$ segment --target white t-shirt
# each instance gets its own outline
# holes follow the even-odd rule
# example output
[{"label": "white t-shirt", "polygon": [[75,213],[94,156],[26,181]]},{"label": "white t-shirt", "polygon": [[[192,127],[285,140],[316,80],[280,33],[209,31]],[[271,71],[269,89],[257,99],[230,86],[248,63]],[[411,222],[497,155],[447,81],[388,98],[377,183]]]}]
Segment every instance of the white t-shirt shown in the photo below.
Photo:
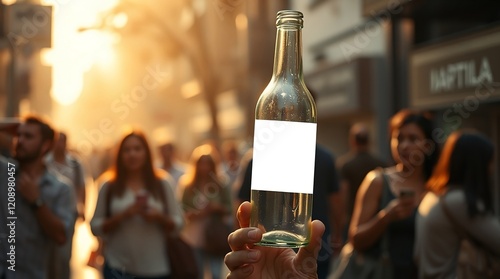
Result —
[{"label": "white t-shirt", "polygon": [[[139,276],[160,276],[170,274],[171,269],[168,263],[168,259],[166,254],[165,231],[163,227],[156,223],[151,223],[145,220],[140,216],[134,216],[125,220],[114,230],[106,234],[102,232],[102,226],[106,218],[106,197],[109,184],[105,183],[99,192],[97,204],[94,216],[90,222],[92,231],[94,235],[102,237],[104,241],[104,256],[108,265],[112,268],[121,270],[127,273]],[[174,193],[170,185],[165,181],[163,181],[164,191],[166,195],[168,206],[168,211],[176,225],[176,229],[178,232],[184,223],[182,210],[175,198]],[[112,197],[109,208],[111,216],[124,211],[135,202],[136,196],[132,190],[126,189],[124,193],[121,197]],[[163,211],[161,200],[148,196],[147,201],[148,206],[157,210]]]},{"label": "white t-shirt", "polygon": [[[454,278],[457,262],[457,258],[460,241],[460,231],[445,214],[440,204],[439,197],[435,194],[429,191],[420,203],[416,219],[416,237],[414,253],[416,262],[419,268],[419,278]],[[480,243],[491,249],[495,253],[500,255],[500,222],[492,215],[478,215],[473,218],[469,218],[464,191],[456,189],[449,192],[444,198],[447,208],[463,230]]]}]

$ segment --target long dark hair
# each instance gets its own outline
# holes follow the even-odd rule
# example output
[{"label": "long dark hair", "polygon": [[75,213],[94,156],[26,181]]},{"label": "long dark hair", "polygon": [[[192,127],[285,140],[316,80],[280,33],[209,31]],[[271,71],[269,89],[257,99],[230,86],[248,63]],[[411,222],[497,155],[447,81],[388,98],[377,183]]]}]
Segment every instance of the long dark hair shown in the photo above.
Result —
[{"label": "long dark hair", "polygon": [[219,186],[220,184],[220,177],[218,169],[219,159],[218,153],[216,149],[210,144],[204,144],[195,148],[192,153],[190,160],[190,167],[185,177],[185,182],[188,187],[201,186],[200,183],[201,178],[199,170],[199,166],[202,160],[207,159],[210,167],[210,179]]},{"label": "long dark hair", "polygon": [[473,131],[456,131],[450,135],[444,146],[442,155],[431,178],[428,182],[428,188],[436,193],[441,194],[449,187],[458,187],[464,189],[469,215],[472,217],[481,212],[488,211],[492,212],[492,203],[491,196],[489,167],[493,160],[494,146],[490,140],[480,133]]},{"label": "long dark hair", "polygon": [[423,168],[424,174],[426,181],[431,176],[433,169],[438,159],[439,155],[439,145],[434,139],[432,134],[434,129],[434,125],[430,114],[413,110],[407,109],[402,109],[397,113],[390,119],[389,132],[389,136],[390,138],[393,132],[400,129],[404,126],[408,124],[414,123],[421,129],[425,136],[428,150],[424,152],[425,156],[423,164]]},{"label": "long dark hair", "polygon": [[145,150],[146,156],[145,162],[142,168],[142,175],[146,189],[152,196],[160,200],[162,191],[161,190],[161,176],[154,170],[152,156],[149,145],[145,136],[141,131],[136,130],[124,136],[120,143],[116,156],[115,163],[112,169],[112,177],[110,180],[111,194],[121,196],[125,190],[125,184],[127,176],[127,172],[123,158],[123,150],[125,141],[130,138],[134,137],[140,140]]}]

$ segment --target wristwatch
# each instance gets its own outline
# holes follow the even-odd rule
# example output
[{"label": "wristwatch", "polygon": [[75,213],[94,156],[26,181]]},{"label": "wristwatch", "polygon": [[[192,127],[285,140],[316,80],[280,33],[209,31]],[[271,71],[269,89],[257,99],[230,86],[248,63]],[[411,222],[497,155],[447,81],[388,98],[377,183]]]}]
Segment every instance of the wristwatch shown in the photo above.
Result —
[{"label": "wristwatch", "polygon": [[33,209],[37,209],[44,205],[44,202],[41,197],[38,197],[31,205],[31,206]]}]

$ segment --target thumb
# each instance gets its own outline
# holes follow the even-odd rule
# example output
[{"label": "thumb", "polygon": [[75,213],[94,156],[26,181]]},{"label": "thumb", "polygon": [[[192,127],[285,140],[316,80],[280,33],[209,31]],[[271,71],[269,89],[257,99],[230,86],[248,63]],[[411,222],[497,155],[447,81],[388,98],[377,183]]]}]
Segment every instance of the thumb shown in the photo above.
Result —
[{"label": "thumb", "polygon": [[325,230],[325,226],[322,222],[318,220],[314,220],[311,225],[312,229],[311,236],[311,241],[307,246],[300,249],[295,259],[295,264],[296,268],[305,274],[317,275],[317,259],[319,251],[321,247],[322,241],[322,236]]}]

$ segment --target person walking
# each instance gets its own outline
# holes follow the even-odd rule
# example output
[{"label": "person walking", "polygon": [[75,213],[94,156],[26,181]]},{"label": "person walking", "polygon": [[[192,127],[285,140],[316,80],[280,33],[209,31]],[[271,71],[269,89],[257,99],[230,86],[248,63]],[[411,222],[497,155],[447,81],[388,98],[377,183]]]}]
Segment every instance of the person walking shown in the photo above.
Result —
[{"label": "person walking", "polygon": [[229,140],[223,143],[221,149],[222,158],[221,167],[223,174],[227,177],[228,181],[227,183],[229,187],[231,187],[232,196],[233,200],[237,200],[238,185],[235,185],[238,178],[239,178],[241,170],[241,155],[238,149],[237,141]]},{"label": "person walking", "polygon": [[342,196],[346,207],[345,210],[346,215],[345,217],[347,226],[345,227],[344,238],[347,238],[347,233],[354,206],[357,191],[360,185],[367,173],[379,167],[387,167],[386,163],[369,152],[370,138],[367,126],[363,122],[358,122],[351,126],[348,139],[350,151],[337,159],[337,166],[339,170],[340,178],[340,184]]},{"label": "person walking", "polygon": [[[458,255],[462,238],[467,235],[477,243],[498,256],[500,256],[500,223],[493,213],[493,205],[490,178],[493,172],[493,163],[494,147],[491,141],[478,132],[460,130],[451,134],[444,145],[443,152],[433,174],[427,183],[428,192],[423,199],[419,206],[416,220],[417,231],[415,245],[415,257],[419,271],[419,278],[462,278],[457,276]],[[475,278],[479,278],[480,275],[469,275]]]},{"label": "person walking", "polygon": [[86,197],[85,178],[81,161],[73,154],[68,151],[67,146],[67,136],[63,131],[56,133],[56,139],[52,149],[45,157],[45,163],[48,169],[53,172],[66,178],[75,193],[76,206],[73,211],[74,219],[69,231],[68,240],[64,246],[60,247],[56,246],[52,248],[49,271],[50,278],[55,279],[67,279],[71,278],[71,269],[70,265],[75,227],[77,218],[84,220],[85,202]]},{"label": "person walking", "polygon": [[14,142],[14,158],[0,158],[0,180],[2,184],[0,188],[0,218],[8,222],[0,227],[0,279],[17,279],[21,278],[32,279],[48,279],[48,263],[50,248],[53,243],[60,246],[70,241],[69,232],[74,220],[74,213],[75,203],[73,189],[65,180],[48,170],[42,158],[51,150],[54,138],[54,131],[48,122],[37,116],[33,115],[24,118],[18,127]]},{"label": "person walking", "polygon": [[177,188],[179,181],[180,177],[186,172],[184,164],[180,163],[176,156],[176,150],[175,146],[172,142],[168,142],[163,144],[158,147],[158,151],[161,159],[161,169],[165,170],[172,178],[174,183],[173,187],[176,194],[177,194]]},{"label": "person walking", "polygon": [[67,134],[63,132],[58,132],[56,135],[56,139],[53,148],[45,157],[45,163],[49,169],[65,177],[71,181],[72,185],[75,189],[77,208],[77,217],[85,221],[86,184],[86,178],[87,176],[84,169],[82,160],[75,153],[70,151],[67,145]]},{"label": "person walking", "polygon": [[[226,179],[218,170],[219,163],[218,154],[212,144],[205,144],[195,148],[192,153],[190,164],[186,173],[180,180],[181,198],[186,220],[186,225],[182,232],[185,240],[194,248],[197,259],[198,270],[203,271],[207,265],[213,279],[221,278],[221,273],[224,255],[230,250],[227,244],[227,236],[230,234],[232,205],[231,196],[231,189],[226,183]],[[227,229],[227,232],[220,232],[217,239],[207,239],[207,233],[212,232],[219,229]],[[227,247],[227,251],[216,252],[213,246],[218,246]],[[203,272],[200,272],[200,278],[203,278]]]},{"label": "person walking", "polygon": [[425,191],[425,183],[430,176],[438,157],[438,146],[432,137],[433,125],[430,117],[423,113],[403,108],[390,119],[390,142],[392,155],[396,164],[392,167],[373,170],[367,174],[358,191],[349,230],[349,242],[356,251],[363,253],[366,257],[378,258],[387,253],[390,262],[393,278],[416,278],[418,270],[413,261],[413,252],[415,233],[415,219],[416,209]]},{"label": "person walking", "polygon": [[153,166],[152,155],[146,138],[141,131],[133,131],[122,138],[110,178],[100,189],[94,215],[90,223],[92,232],[96,236],[103,239],[103,251],[105,262],[103,269],[104,279],[120,278],[157,279],[168,279],[171,269],[168,258],[176,255],[167,255],[166,248],[166,234],[178,232],[182,227],[184,222],[181,208],[175,198],[173,189],[167,180],[158,175]]}]

